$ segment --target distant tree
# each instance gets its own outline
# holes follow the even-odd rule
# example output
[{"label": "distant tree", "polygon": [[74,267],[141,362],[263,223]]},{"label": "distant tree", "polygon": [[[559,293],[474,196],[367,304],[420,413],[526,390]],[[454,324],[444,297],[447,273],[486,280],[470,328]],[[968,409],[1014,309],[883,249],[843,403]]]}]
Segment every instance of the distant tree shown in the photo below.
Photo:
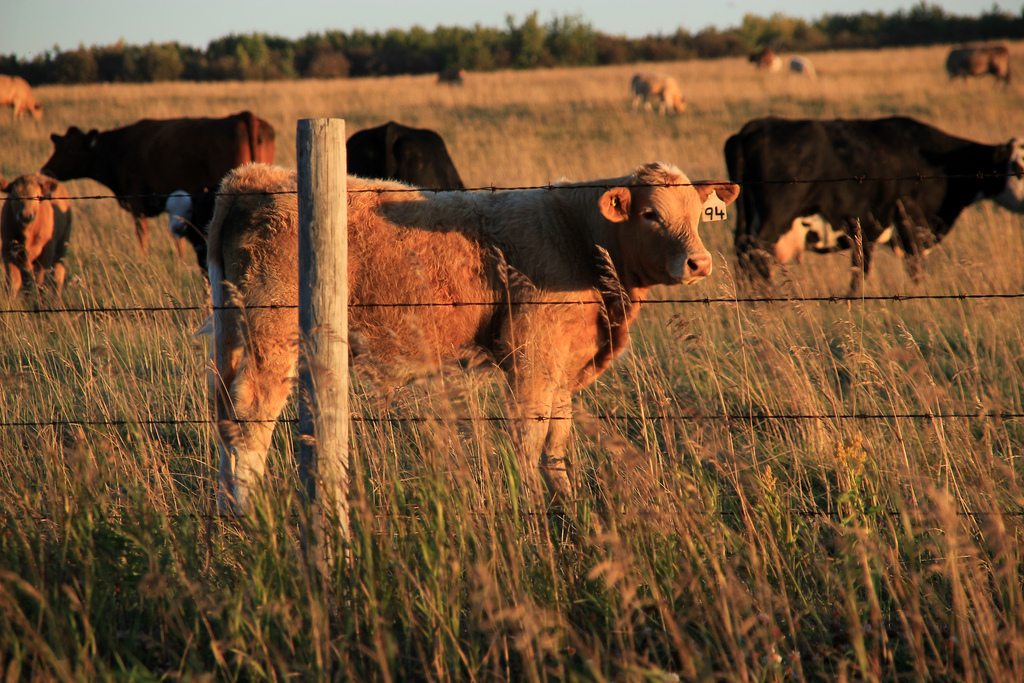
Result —
[{"label": "distant tree", "polygon": [[98,68],[93,52],[81,45],[77,50],[58,53],[53,59],[51,65],[51,81],[70,84],[97,82],[98,78]]},{"label": "distant tree", "polygon": [[738,32],[732,31],[720,32],[711,26],[699,32],[694,38],[694,47],[698,56],[702,58],[715,58],[747,54],[752,47]]},{"label": "distant tree", "polygon": [[552,65],[552,59],[545,49],[546,31],[539,21],[538,12],[534,11],[526,17],[520,25],[516,26],[513,15],[506,15],[509,49],[512,56],[512,65],[521,68],[527,68]]},{"label": "distant tree", "polygon": [[210,42],[204,50],[172,43],[137,45],[119,43],[62,51],[57,47],[28,59],[0,54],[0,72],[22,76],[32,83],[142,82],[182,79],[192,80],[322,78],[434,72],[451,67],[478,71],[498,69],[676,60],[742,55],[766,46],[788,51],[803,51],[1024,38],[1024,12],[1010,13],[995,5],[975,17],[951,15],[937,5],[922,0],[909,9],[890,13],[829,14],[811,22],[777,13],[766,17],[746,13],[738,27],[724,30],[707,28],[692,36],[685,29],[633,39],[596,32],[580,15],[564,15],[542,24],[536,11],[519,21],[507,14],[504,27],[450,27],[394,29],[382,33],[330,31],[310,34],[295,40],[259,33],[228,35]]},{"label": "distant tree", "polygon": [[600,33],[596,35],[595,44],[598,64],[621,64],[634,61],[633,41],[625,37],[619,36],[610,36]]},{"label": "distant tree", "polygon": [[306,77],[317,78],[345,78],[349,75],[350,63],[347,57],[339,50],[324,50],[317,53],[310,62],[302,75]]},{"label": "distant tree", "polygon": [[135,59],[135,80],[152,82],[157,81],[169,81],[179,79],[184,71],[184,67],[177,45],[173,43],[157,44],[151,43],[139,49]]},{"label": "distant tree", "polygon": [[566,65],[591,65],[597,63],[597,35],[593,28],[581,16],[573,15],[568,15],[561,18],[555,18],[546,26],[545,50],[557,64]]}]

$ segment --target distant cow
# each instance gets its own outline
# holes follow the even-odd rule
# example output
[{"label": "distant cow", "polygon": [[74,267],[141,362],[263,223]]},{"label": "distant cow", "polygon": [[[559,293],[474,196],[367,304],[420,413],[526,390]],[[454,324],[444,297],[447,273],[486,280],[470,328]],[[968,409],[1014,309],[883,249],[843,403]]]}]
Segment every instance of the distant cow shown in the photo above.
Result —
[{"label": "distant cow", "polygon": [[771,48],[765,48],[751,55],[748,61],[756,65],[758,69],[762,69],[771,72],[779,72],[783,65],[782,60]]},{"label": "distant cow", "polygon": [[949,54],[946,61],[946,69],[950,78],[961,77],[965,79],[970,76],[974,77],[992,74],[997,80],[1001,80],[1008,85],[1010,81],[1010,71],[1009,52],[1006,46],[1002,45],[992,46],[969,46],[953,49]]},{"label": "distant cow", "polygon": [[[1024,143],[1015,138],[1004,144],[987,145],[956,137],[910,118],[895,117],[873,120],[792,120],[769,118],[750,121],[724,144],[730,179],[745,185],[737,213],[735,248],[744,272],[758,279],[770,277],[773,262],[797,261],[805,246],[823,252],[852,247],[854,272],[850,290],[856,293],[869,269],[874,245],[892,239],[899,253],[907,255],[906,266],[912,277],[918,277],[921,257],[947,234],[962,211],[980,198],[990,198],[1014,212],[1024,212]],[[846,234],[847,240],[834,237],[836,230]]]},{"label": "distant cow", "polygon": [[29,113],[33,118],[38,119],[42,118],[43,109],[36,102],[30,86],[23,78],[15,76],[0,75],[0,106],[11,106],[13,110],[13,116],[16,120],[24,113]]},{"label": "distant cow", "polygon": [[682,95],[681,89],[677,81],[672,77],[661,74],[647,73],[637,73],[632,77],[630,89],[633,96],[632,105],[634,110],[638,109],[641,104],[649,111],[656,102],[660,114],[680,114],[686,109],[686,102]]},{"label": "distant cow", "polygon": [[434,189],[462,189],[464,186],[442,138],[433,130],[413,128],[391,121],[383,125],[360,131],[352,135],[346,143],[348,173],[362,177],[398,180],[418,187]]},{"label": "distant cow", "polygon": [[813,80],[817,78],[816,70],[811,61],[805,57],[799,56],[794,56],[789,59],[789,69],[791,73],[805,76]]},{"label": "distant cow", "polygon": [[113,191],[122,207],[132,212],[138,241],[143,252],[147,251],[148,237],[147,218],[163,213],[168,195],[178,189],[193,194],[215,189],[224,175],[233,168],[249,162],[272,162],[275,149],[275,135],[272,125],[246,111],[223,118],[186,118],[162,120],[145,119],[122,128],[101,132],[94,130],[86,132],[72,126],[63,137],[53,133],[54,152],[41,171],[60,180],[89,178],[104,184]]},{"label": "distant cow", "polygon": [[464,70],[458,67],[448,67],[438,72],[437,82],[439,83],[451,85],[463,85],[465,73]]},{"label": "distant cow", "polygon": [[22,175],[11,182],[0,181],[0,190],[7,193],[0,216],[0,250],[5,267],[10,295],[15,297],[26,280],[42,288],[47,274],[51,274],[58,297],[62,292],[66,271],[63,263],[72,226],[72,213],[66,189],[52,178],[40,174]]},{"label": "distant cow", "polygon": [[193,195],[178,189],[167,198],[166,207],[171,235],[175,242],[179,256],[183,255],[182,243],[187,243],[192,246],[200,269],[205,278],[207,266],[207,226],[212,218],[216,196],[215,190],[201,192]]},{"label": "distant cow", "polygon": [[[533,481],[537,461],[544,480],[555,498],[570,493],[566,464],[572,392],[592,383],[624,349],[642,301],[654,284],[694,283],[712,273],[712,260],[697,234],[703,201],[714,191],[727,204],[737,196],[740,188],[728,183],[688,185],[687,177],[672,165],[646,164],[625,177],[556,186],[550,190],[514,190],[489,193],[418,193],[399,183],[350,177],[348,203],[349,293],[352,304],[476,302],[490,305],[438,307],[368,306],[350,308],[349,336],[357,365],[366,360],[384,369],[428,365],[484,353],[507,372],[519,428],[518,445],[526,466],[522,473]],[[274,424],[289,394],[296,366],[298,315],[295,309],[272,306],[297,302],[297,198],[294,172],[272,166],[250,165],[233,171],[223,182],[210,229],[209,273],[213,296],[215,422],[220,426],[220,509],[245,511],[251,490],[261,478]]]}]

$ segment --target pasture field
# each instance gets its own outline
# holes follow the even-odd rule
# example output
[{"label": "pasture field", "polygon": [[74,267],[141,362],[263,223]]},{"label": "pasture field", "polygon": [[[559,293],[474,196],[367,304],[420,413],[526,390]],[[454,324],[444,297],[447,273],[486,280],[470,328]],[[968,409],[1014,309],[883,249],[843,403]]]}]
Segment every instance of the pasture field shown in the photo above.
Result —
[{"label": "pasture field", "polygon": [[[1024,413],[1024,298],[744,304],[667,303],[644,306],[629,353],[577,401],[579,411],[623,419],[582,419],[576,430],[572,473],[579,495],[559,517],[521,486],[520,465],[501,424],[446,417],[503,415],[500,378],[487,372],[428,378],[383,394],[355,388],[354,412],[399,421],[353,423],[352,541],[345,561],[321,581],[303,559],[289,424],[277,429],[268,491],[249,520],[222,520],[212,513],[217,457],[206,407],[206,342],[191,338],[204,319],[205,288],[192,260],[175,257],[162,218],[154,222],[150,256],[140,258],[129,216],[110,200],[76,201],[66,306],[195,306],[189,310],[121,313],[0,314],[0,676],[5,680],[177,679],[494,680],[1024,680],[1024,419],[976,416],[980,413]],[[277,127],[279,163],[293,165],[296,118],[344,116],[350,132],[391,119],[440,131],[467,186],[519,185],[622,175],[645,160],[673,161],[694,179],[724,177],[723,142],[747,120],[761,115],[870,117],[902,112],[977,141],[1000,142],[1024,133],[1024,90],[983,81],[949,83],[942,68],[947,47],[813,54],[819,80],[758,73],[742,59],[600,68],[469,74],[463,88],[436,85],[432,76],[336,81],[39,87],[44,121],[0,122],[0,173],[8,177],[38,169],[50,154],[49,134],[72,126],[105,129],[146,117],[221,116],[248,107]],[[1023,220],[985,201],[968,210],[913,284],[889,250],[879,252],[865,294],[1024,293]],[[684,116],[665,118],[629,111],[629,75],[645,68],[676,75],[690,104]],[[730,222],[701,227],[716,269],[701,285],[655,291],[660,298],[736,296]],[[849,255],[809,256],[778,278],[779,291],[797,295],[845,294]],[[108,194],[95,182],[68,182],[71,194]],[[825,416],[811,419],[763,419],[763,414]],[[735,415],[737,419],[685,419],[701,413]],[[423,424],[400,420],[424,414],[440,418]]]}]

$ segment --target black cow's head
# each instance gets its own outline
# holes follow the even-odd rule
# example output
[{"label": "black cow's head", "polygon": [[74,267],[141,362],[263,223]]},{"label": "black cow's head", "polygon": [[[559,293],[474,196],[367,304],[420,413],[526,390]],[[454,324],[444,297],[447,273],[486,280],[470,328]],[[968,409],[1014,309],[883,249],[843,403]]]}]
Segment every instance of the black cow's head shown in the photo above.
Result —
[{"label": "black cow's head", "polygon": [[82,177],[90,171],[93,165],[95,147],[99,134],[96,129],[85,132],[75,126],[71,126],[63,137],[55,133],[50,136],[54,146],[54,152],[41,169],[43,173],[59,180],[68,180]]}]

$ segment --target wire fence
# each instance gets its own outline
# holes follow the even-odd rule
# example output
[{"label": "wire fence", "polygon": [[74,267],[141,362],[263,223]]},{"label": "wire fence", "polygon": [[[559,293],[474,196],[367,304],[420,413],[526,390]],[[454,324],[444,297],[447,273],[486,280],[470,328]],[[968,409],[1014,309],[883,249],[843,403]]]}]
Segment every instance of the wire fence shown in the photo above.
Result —
[{"label": "wire fence", "polygon": [[[718,421],[729,423],[779,421],[875,420],[942,420],[965,419],[1008,420],[1024,419],[1024,412],[1005,411],[796,413],[777,414],[746,411],[731,413],[658,414],[639,415],[599,414],[591,416],[603,421],[688,422]],[[642,305],[709,305],[820,303],[826,304],[887,302],[1013,300],[1024,299],[1024,292],[982,293],[864,295],[675,297],[644,299]],[[121,315],[249,309],[299,309],[297,304],[211,306],[207,303],[147,304],[0,308],[0,317],[11,316],[72,314],[95,315]],[[941,182],[1023,177],[1024,171],[1012,172],[980,172],[955,174],[919,174],[883,176],[851,175],[826,178],[792,178],[736,181],[739,186],[893,182]],[[210,417],[196,418],[104,419],[19,420],[0,421],[0,428],[35,428],[73,426],[197,426],[213,423]],[[395,308],[439,308],[566,305],[605,306],[601,299],[549,300],[503,300],[490,301],[357,302],[348,305],[354,309]],[[376,193],[492,192],[533,190],[554,191],[565,189],[607,189],[613,186],[607,183],[583,183],[569,184],[549,183],[544,185],[478,186],[455,190],[434,188],[380,187],[348,189],[349,194]],[[572,420],[572,417],[464,416],[439,418],[432,416],[384,417],[352,414],[351,421],[373,424],[448,422],[496,422]],[[65,197],[37,196],[22,199],[53,200],[98,200],[167,199],[172,193],[148,193],[144,194],[84,194]],[[681,183],[659,183],[615,184],[620,187],[694,187],[712,184],[715,180]],[[297,195],[295,190],[210,193],[219,196],[258,196]],[[252,422],[297,423],[295,418]]]},{"label": "wire fence", "polygon": [[[674,183],[659,183],[653,182],[612,184],[608,182],[555,183],[512,185],[481,185],[462,188],[408,187],[387,186],[347,189],[348,194],[373,194],[438,193],[445,192],[468,193],[539,190],[552,191],[582,189],[609,189],[613,187],[641,188],[658,187],[701,187],[726,181],[701,180],[697,181]],[[861,174],[815,178],[796,178],[753,179],[729,181],[741,187],[783,185],[828,184],[855,183],[859,185],[877,182],[946,182],[951,181],[1024,178],[1024,170],[1008,171],[977,171],[969,173],[929,174],[922,173],[884,176]],[[62,200],[106,200],[161,199],[165,201],[179,189],[171,192],[161,193],[86,194],[63,197],[55,197],[48,195],[21,197],[27,200],[57,201]],[[272,191],[228,192],[208,191],[201,193],[219,197],[296,195],[298,190],[278,190]]]},{"label": "wire fence", "polygon": [[[634,414],[588,413],[589,417],[606,422],[702,422],[711,421],[744,423],[778,421],[828,421],[847,420],[882,421],[903,419],[932,421],[981,419],[998,421],[1024,419],[1024,412],[1010,411],[904,412],[766,413],[753,411],[728,413]],[[31,428],[89,426],[138,426],[143,427],[212,425],[216,423],[210,416],[197,418],[73,419],[29,421],[0,421],[0,428],[31,427]],[[382,424],[470,423],[474,422],[500,423],[572,421],[572,416],[516,416],[494,415],[464,416],[431,416],[421,415],[390,417],[363,415],[351,415],[349,419],[355,423]],[[230,419],[234,424],[298,424],[298,418],[281,418],[272,420]]]},{"label": "wire fence", "polygon": [[[844,303],[936,301],[1014,300],[1024,298],[1024,292],[1005,292],[998,293],[900,294],[882,295],[761,296],[657,298],[644,299],[640,305],[691,304],[713,305],[728,304]],[[298,309],[298,304],[229,305],[215,306],[199,303],[175,305],[126,305],[68,306],[25,308],[0,308],[0,316],[70,314],[132,314],[186,312],[210,312],[218,310]],[[402,308],[456,308],[467,307],[576,305],[603,306],[603,301],[592,299],[526,300],[515,299],[509,300],[492,301],[376,302],[349,303],[349,309]]]}]

